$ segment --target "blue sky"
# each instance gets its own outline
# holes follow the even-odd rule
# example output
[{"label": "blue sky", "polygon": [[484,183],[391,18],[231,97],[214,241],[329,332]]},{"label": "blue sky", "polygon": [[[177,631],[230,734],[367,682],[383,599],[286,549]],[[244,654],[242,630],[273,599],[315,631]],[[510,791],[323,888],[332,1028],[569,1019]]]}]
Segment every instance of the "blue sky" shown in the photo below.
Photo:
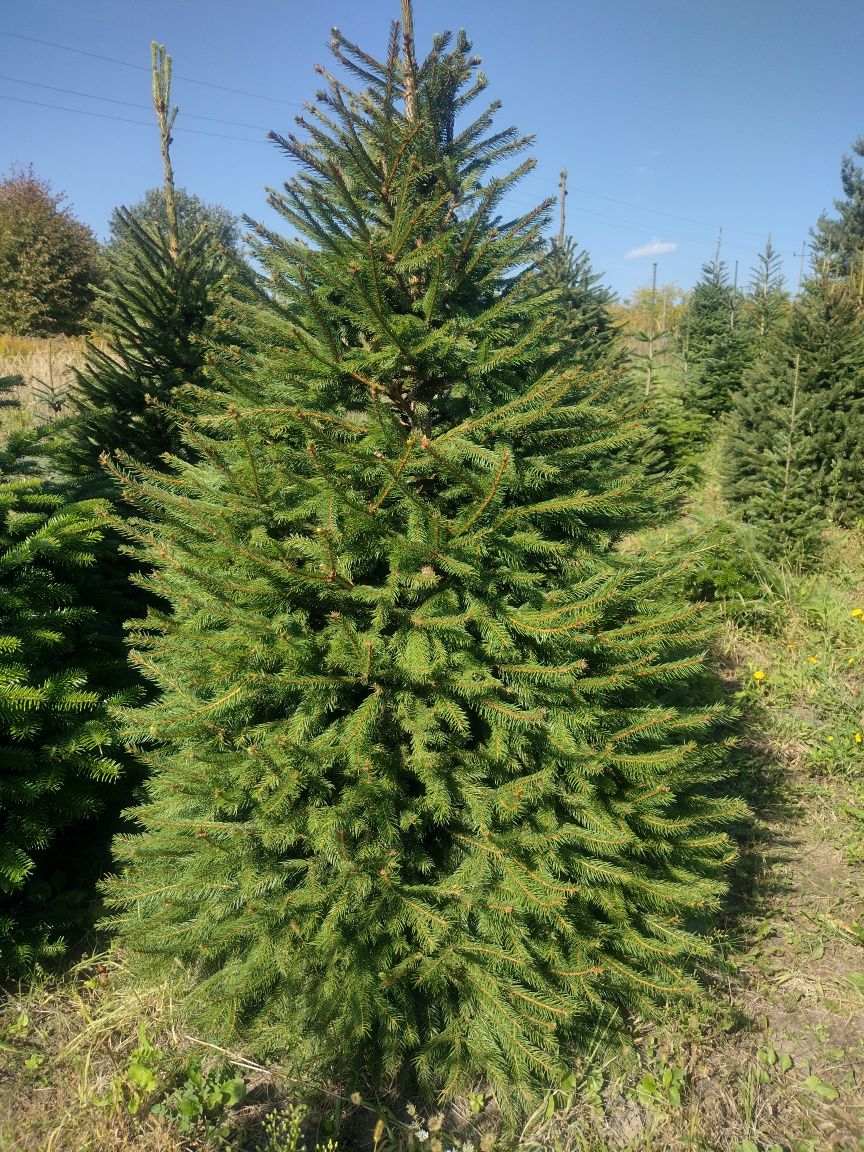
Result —
[{"label": "blue sky", "polygon": [[[490,79],[489,95],[505,103],[499,119],[536,136],[537,170],[522,183],[513,205],[524,208],[556,191],[561,167],[569,169],[568,230],[590,253],[595,268],[622,297],[651,279],[651,262],[657,259],[659,280],[692,287],[723,229],[722,255],[744,283],[770,230],[792,287],[797,282],[801,247],[817,218],[840,194],[840,157],[864,131],[861,66],[864,43],[864,4],[857,0],[465,0],[414,0],[418,55],[428,47],[433,32],[465,27]],[[152,39],[166,44],[175,64],[174,98],[180,113],[173,152],[177,181],[203,198],[270,223],[263,187],[278,185],[292,173],[288,161],[263,139],[266,128],[289,131],[300,105],[320,87],[313,65],[329,63],[328,32],[335,24],[369,51],[383,55],[390,20],[398,14],[399,0],[144,0],[0,0],[0,171],[29,163],[58,190],[64,190],[75,213],[102,238],[113,206],[133,203],[161,179],[161,163],[149,105],[149,46]]]}]

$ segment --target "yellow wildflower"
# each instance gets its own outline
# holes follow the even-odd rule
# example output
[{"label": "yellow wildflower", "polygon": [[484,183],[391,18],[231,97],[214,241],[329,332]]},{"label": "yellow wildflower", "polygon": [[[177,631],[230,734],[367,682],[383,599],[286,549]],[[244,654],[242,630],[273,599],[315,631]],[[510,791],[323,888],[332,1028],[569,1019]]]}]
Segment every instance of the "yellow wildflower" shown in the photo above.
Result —
[{"label": "yellow wildflower", "polygon": [[847,665],[852,665],[854,662],[854,657],[850,657],[847,661]]},{"label": "yellow wildflower", "polygon": [[861,617],[864,613],[864,609],[859,608],[855,608],[850,613],[853,618]]},{"label": "yellow wildflower", "polygon": [[762,680],[766,678],[766,673],[763,669],[758,669],[753,672],[753,679],[758,681]]},{"label": "yellow wildflower", "polygon": [[854,738],[856,743],[862,743],[862,739],[863,739],[861,731],[855,733],[855,737]]},{"label": "yellow wildflower", "polygon": [[827,738],[828,743],[829,742],[833,742],[834,741],[834,737],[833,735],[829,735]]},{"label": "yellow wildflower", "polygon": [[815,664],[819,663],[819,657],[815,656],[810,656],[807,661],[811,664]]}]

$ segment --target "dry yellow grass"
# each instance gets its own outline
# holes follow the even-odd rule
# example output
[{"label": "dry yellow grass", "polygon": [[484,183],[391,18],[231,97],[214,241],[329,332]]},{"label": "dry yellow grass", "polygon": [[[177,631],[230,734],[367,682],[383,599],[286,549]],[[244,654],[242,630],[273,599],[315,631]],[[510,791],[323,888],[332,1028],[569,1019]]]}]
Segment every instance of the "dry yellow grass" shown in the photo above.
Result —
[{"label": "dry yellow grass", "polygon": [[73,368],[82,365],[84,356],[84,339],[71,337],[31,338],[0,334],[0,376],[21,376],[23,383],[12,391],[12,395],[20,404],[23,411],[35,420],[49,420],[68,411],[70,393],[74,385]]},{"label": "dry yellow grass", "polygon": [[0,1009],[0,1152],[182,1152],[183,1147],[170,1125],[153,1117],[135,1118],[124,1105],[124,1074],[142,1020],[155,1027],[170,1014],[167,997],[150,994],[137,998],[106,994],[112,967],[110,961],[97,959],[63,978],[39,980],[8,993]]}]

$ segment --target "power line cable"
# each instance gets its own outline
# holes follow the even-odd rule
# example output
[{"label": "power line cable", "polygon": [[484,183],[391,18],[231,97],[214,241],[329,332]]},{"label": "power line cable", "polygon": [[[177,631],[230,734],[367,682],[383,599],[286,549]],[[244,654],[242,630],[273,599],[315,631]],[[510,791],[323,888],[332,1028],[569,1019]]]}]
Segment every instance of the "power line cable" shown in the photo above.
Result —
[{"label": "power line cable", "polygon": [[[0,31],[0,35],[108,62],[139,71],[150,72],[149,67],[29,36],[4,31]],[[716,224],[703,221],[602,194],[582,188],[572,187],[573,192],[640,210],[652,215],[658,215],[707,228],[716,228]],[[302,104],[176,74],[175,78],[185,82],[226,92],[302,109]],[[211,122],[266,130],[263,126],[251,125],[209,117],[184,114],[190,118],[206,120]],[[110,99],[58,88],[53,90],[100,100]],[[763,237],[763,233],[741,228],[728,228],[744,235]],[[557,182],[535,173],[532,178],[557,187]],[[112,102],[143,108],[143,106],[117,100]],[[179,129],[189,132],[195,131],[191,129]],[[14,81],[20,83],[34,83],[25,81]],[[48,84],[36,86],[49,88]],[[209,133],[198,132],[205,136]],[[71,109],[62,109],[68,111],[75,111]],[[240,139],[232,137],[223,138]],[[29,101],[34,104],[39,102]]]},{"label": "power line cable", "polygon": [[[6,81],[60,93],[72,95],[102,102],[107,102],[150,112],[151,106],[123,100],[116,98],[111,98],[22,79],[0,75],[0,81]],[[202,115],[187,113],[180,109],[179,116],[197,119],[209,122],[258,130],[266,132],[268,128],[262,125],[231,121]]]},{"label": "power line cable", "polygon": [[[579,188],[572,187],[567,190],[622,205],[638,209],[655,215],[659,215],[708,228],[717,229],[716,223],[709,223],[666,211],[648,207],[621,199]],[[765,238],[763,233],[745,229],[735,228],[727,230],[740,232],[744,234]],[[557,187],[557,182],[535,173],[529,177]]]},{"label": "power line cable", "polygon": [[[0,30],[0,35],[49,47],[115,64],[140,71],[151,72],[149,67],[110,57],[25,35]],[[189,83],[230,93],[298,108],[303,108],[302,104],[230,87],[173,73],[174,78]]]},{"label": "power line cable", "polygon": [[[124,117],[55,105],[23,98],[0,94],[0,99],[26,104],[52,110],[65,112],[118,122],[131,124],[147,128],[155,128],[156,124]],[[615,228],[619,231],[635,227],[644,228],[644,224],[606,216],[587,209],[576,209],[576,213],[589,213],[595,219],[586,219],[585,223]],[[188,128],[176,128],[177,131],[250,144],[269,145],[270,141],[252,139]],[[706,238],[673,233],[666,231],[666,235],[675,235],[678,239],[687,240],[702,244],[706,243]],[[509,199],[530,208],[536,207],[536,202],[508,195]],[[731,251],[744,251],[739,248],[732,248]],[[132,107],[144,107],[136,104]],[[665,231],[659,228],[654,231]]]},{"label": "power line cable", "polygon": [[[0,94],[0,99],[97,118],[132,124],[149,128],[155,128],[156,124],[113,115],[66,107],[23,98]],[[224,134],[189,128],[177,128],[173,130],[193,134],[259,145],[269,145],[270,141],[244,138]]]},{"label": "power line cable", "polygon": [[[611,228],[621,232],[625,231],[632,232],[632,228],[645,229],[645,224],[597,213],[589,209],[576,208],[573,213],[586,224]],[[714,242],[708,237],[700,237],[689,234],[660,229],[650,229],[656,235],[664,235],[677,241],[684,241],[701,245]],[[535,207],[537,202],[518,195],[508,194],[507,201],[525,208]],[[741,245],[729,245],[726,250],[744,255],[751,253],[749,249]]]},{"label": "power line cable", "polygon": [[709,237],[701,237],[668,229],[653,227],[646,227],[645,223],[627,220],[588,209],[576,208],[574,212],[581,215],[589,223],[612,223],[630,228],[637,228],[641,230],[649,230],[658,237],[665,237],[674,240],[688,240],[700,243],[708,242]]},{"label": "power line cable", "polygon": [[[620,218],[577,206],[573,212],[587,223],[613,225],[624,227],[629,229],[636,228],[642,230],[646,229],[645,223]],[[660,227],[649,227],[649,230],[658,235],[663,235],[672,239],[689,240],[699,243],[705,243],[708,238],[695,236]],[[530,207],[534,203],[525,196],[516,195],[508,198],[526,207]]]}]

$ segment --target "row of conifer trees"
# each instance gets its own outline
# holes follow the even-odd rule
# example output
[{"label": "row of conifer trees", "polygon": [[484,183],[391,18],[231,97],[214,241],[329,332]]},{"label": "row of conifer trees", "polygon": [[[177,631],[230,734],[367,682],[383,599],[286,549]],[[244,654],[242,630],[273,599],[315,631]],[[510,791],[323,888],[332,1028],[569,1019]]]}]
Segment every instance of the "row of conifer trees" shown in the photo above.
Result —
[{"label": "row of conifer trees", "polygon": [[677,593],[686,561],[671,551],[619,550],[621,537],[665,519],[677,500],[608,325],[585,321],[594,281],[582,253],[543,239],[550,203],[512,219],[502,213],[509,189],[531,168],[530,139],[496,124],[497,103],[472,113],[487,84],[465,35],[439,37],[417,62],[408,0],[380,61],[334,30],[332,48],[338,67],[293,136],[272,135],[294,172],[271,200],[290,235],[254,226],[253,250],[263,274],[254,278],[204,232],[188,237],[123,216],[126,242],[110,271],[104,339],[79,375],[78,413],[61,428],[4,441],[0,490],[0,805],[0,956],[11,973],[54,952],[113,830],[114,869],[102,886],[106,920],[138,979],[170,978],[187,1017],[211,1037],[358,1087],[398,1082],[431,1098],[484,1079],[510,1101],[561,1075],[578,1037],[635,1009],[649,1011],[687,985],[694,961],[709,951],[701,928],[721,897],[740,805],[720,784],[728,770],[716,681],[704,660],[716,628],[712,612]]},{"label": "row of conifer trees", "polygon": [[[724,496],[745,522],[753,525],[762,552],[801,571],[819,566],[826,523],[852,528],[861,522],[864,510],[864,220],[847,218],[845,230],[838,232],[835,220],[822,218],[814,233],[814,257],[811,273],[794,297],[785,288],[778,255],[769,242],[761,255],[748,293],[738,291],[719,257],[706,264],[681,321],[652,395],[646,398],[646,418],[657,430],[663,456],[672,465],[698,472],[699,459],[710,445],[720,445],[719,471]],[[637,356],[636,376],[645,377],[645,355]],[[820,239],[826,231],[836,246],[833,252]],[[862,190],[864,176],[855,168]]]}]

